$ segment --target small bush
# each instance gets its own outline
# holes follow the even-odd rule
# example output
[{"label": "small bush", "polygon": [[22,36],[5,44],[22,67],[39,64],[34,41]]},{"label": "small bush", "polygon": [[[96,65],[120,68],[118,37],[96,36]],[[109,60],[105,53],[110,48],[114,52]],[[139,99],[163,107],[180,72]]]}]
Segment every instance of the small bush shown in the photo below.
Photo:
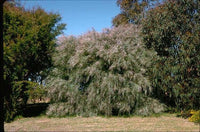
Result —
[{"label": "small bush", "polygon": [[191,111],[192,116],[189,118],[189,121],[193,122],[198,123],[200,124],[200,110],[196,111],[192,110]]}]

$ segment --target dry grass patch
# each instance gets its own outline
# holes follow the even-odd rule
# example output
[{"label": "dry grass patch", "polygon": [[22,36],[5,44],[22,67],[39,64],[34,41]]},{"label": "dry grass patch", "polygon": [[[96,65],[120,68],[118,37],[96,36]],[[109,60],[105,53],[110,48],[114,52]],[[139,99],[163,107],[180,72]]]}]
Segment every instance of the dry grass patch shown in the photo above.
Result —
[{"label": "dry grass patch", "polygon": [[186,119],[180,118],[175,117],[175,115],[166,115],[168,116],[152,117],[129,117],[131,118],[115,117],[108,118],[102,117],[79,117],[57,118],[40,117],[32,118],[23,118],[15,121],[11,123],[6,123],[5,126],[5,130],[8,131],[199,131],[199,126],[194,124],[195,123],[190,122]]}]

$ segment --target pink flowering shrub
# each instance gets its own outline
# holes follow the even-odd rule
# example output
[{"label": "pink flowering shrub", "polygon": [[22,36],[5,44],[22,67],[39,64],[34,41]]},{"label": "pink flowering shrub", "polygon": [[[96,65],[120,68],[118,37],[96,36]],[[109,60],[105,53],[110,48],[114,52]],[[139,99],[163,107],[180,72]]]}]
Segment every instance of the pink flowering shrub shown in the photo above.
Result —
[{"label": "pink flowering shrub", "polygon": [[146,115],[163,111],[165,107],[156,100],[149,97],[152,91],[151,84],[146,74],[146,69],[151,66],[151,59],[157,55],[152,51],[145,49],[140,36],[140,27],[133,25],[128,25],[126,26],[121,26],[111,29],[106,29],[101,33],[90,31],[83,35],[76,38],[74,37],[67,37],[62,41],[57,49],[57,52],[54,56],[54,65],[55,67],[47,79],[48,93],[52,103],[48,109],[47,114],[51,116],[82,115],[82,116],[103,115],[126,115],[135,114]]}]

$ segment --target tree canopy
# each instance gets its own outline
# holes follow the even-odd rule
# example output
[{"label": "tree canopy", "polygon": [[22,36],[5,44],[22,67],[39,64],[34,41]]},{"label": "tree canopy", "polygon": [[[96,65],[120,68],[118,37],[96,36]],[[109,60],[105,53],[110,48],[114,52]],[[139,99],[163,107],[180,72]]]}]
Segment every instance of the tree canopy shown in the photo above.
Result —
[{"label": "tree canopy", "polygon": [[122,25],[130,23],[135,24],[140,24],[142,20],[144,17],[145,13],[148,9],[150,7],[155,5],[157,1],[158,4],[158,0],[122,0],[117,0],[117,4],[120,8],[121,12],[117,16],[116,15],[112,21],[113,25],[116,26]]},{"label": "tree canopy", "polygon": [[199,91],[200,85],[200,20],[200,4],[198,0],[181,0],[173,1],[169,0],[164,3],[156,7],[149,11],[147,16],[143,24],[143,28],[144,42],[147,48],[154,49],[157,53],[159,55],[159,59],[154,60],[154,66],[151,70],[150,78],[152,78],[152,83],[155,90],[155,96],[159,98],[169,105],[174,106],[179,110],[192,109],[198,109],[200,105],[200,89]]},{"label": "tree canopy", "polygon": [[49,69],[52,65],[52,53],[54,52],[56,44],[55,39],[56,36],[62,33],[62,31],[65,27],[65,24],[59,23],[61,19],[60,14],[48,13],[39,7],[27,10],[23,7],[14,3],[5,2],[3,10],[3,27],[4,25],[3,33],[4,55],[4,74],[5,84],[8,95],[6,95],[6,108],[8,111],[12,104],[10,93],[12,93],[13,87],[14,84],[19,81],[30,80],[35,82],[40,81],[42,76],[41,72]]}]

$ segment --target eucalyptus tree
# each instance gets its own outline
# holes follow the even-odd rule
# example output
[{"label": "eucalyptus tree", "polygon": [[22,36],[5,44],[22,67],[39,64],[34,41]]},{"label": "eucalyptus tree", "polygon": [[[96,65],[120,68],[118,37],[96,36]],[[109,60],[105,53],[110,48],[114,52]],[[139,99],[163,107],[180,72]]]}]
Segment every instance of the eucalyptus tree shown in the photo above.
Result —
[{"label": "eucalyptus tree", "polygon": [[200,47],[200,4],[198,0],[178,0],[174,1],[168,0],[162,4],[156,7],[149,11],[147,16],[143,24],[143,28],[144,42],[147,48],[155,50],[160,57],[154,61],[154,66],[151,70],[150,76],[153,84],[155,96],[159,98],[163,101],[169,105],[174,106],[179,110],[195,109],[199,109],[200,104],[199,100],[200,100]]},{"label": "eucalyptus tree", "polygon": [[141,24],[141,22],[143,19],[147,11],[151,8],[155,6],[160,2],[162,2],[162,0],[117,0],[117,4],[120,8],[121,12],[116,16],[115,16],[113,20],[112,19],[113,26],[117,26],[126,24],[130,23],[135,24]]}]

